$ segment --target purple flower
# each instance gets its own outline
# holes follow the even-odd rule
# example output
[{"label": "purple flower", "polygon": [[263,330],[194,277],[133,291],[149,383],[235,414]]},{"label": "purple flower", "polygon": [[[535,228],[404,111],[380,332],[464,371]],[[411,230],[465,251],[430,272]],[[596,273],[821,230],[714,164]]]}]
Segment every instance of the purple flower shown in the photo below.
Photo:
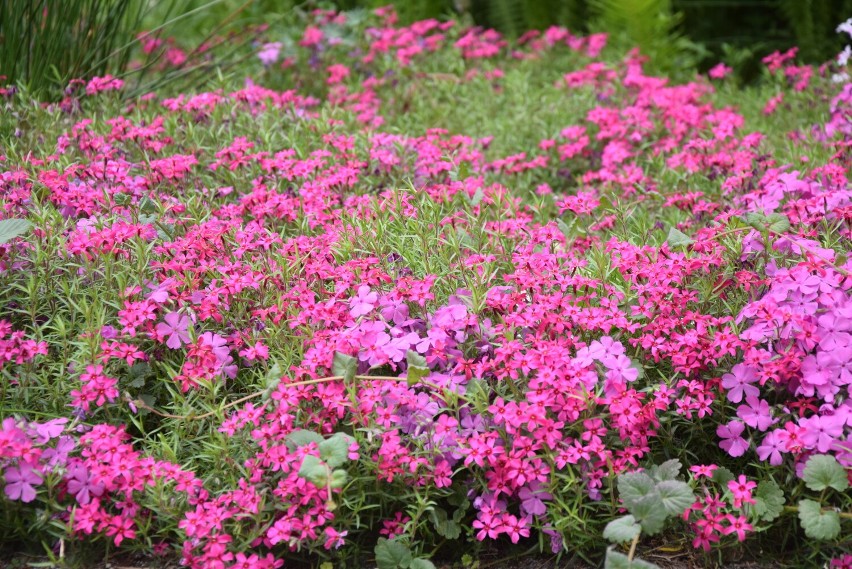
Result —
[{"label": "purple flower", "polygon": [[12,500],[20,500],[25,503],[33,501],[36,496],[35,486],[41,483],[43,479],[42,475],[36,471],[27,463],[23,463],[18,467],[10,467],[6,469],[5,474],[6,485],[4,491],[7,497]]},{"label": "purple flower", "polygon": [[37,423],[30,423],[30,427],[35,431],[36,439],[35,439],[38,444],[45,444],[54,438],[58,437],[63,431],[68,420],[67,418],[61,418],[57,419],[54,419],[41,424]]},{"label": "purple flower", "polygon": [[742,456],[749,447],[749,443],[740,436],[744,432],[745,425],[740,421],[734,420],[725,425],[719,425],[716,432],[719,437],[723,439],[719,444],[722,449],[728,452],[729,456],[736,457]]},{"label": "purple flower", "polygon": [[166,344],[170,349],[179,349],[183,343],[187,343],[191,340],[188,331],[190,321],[189,316],[181,315],[177,312],[168,313],[164,318],[164,322],[159,323],[156,327],[156,332],[162,336],[168,336]]},{"label": "purple flower", "polygon": [[846,418],[844,414],[839,413],[831,416],[821,415],[815,415],[809,418],[800,420],[799,424],[804,430],[801,439],[804,445],[810,449],[816,448],[820,453],[827,453],[831,448],[834,441],[842,436]]},{"label": "purple flower", "polygon": [[522,502],[521,507],[523,513],[537,516],[544,515],[547,509],[544,500],[552,499],[552,495],[540,489],[540,485],[537,484],[533,487],[523,487],[518,494]]},{"label": "purple flower", "polygon": [[257,55],[263,65],[268,66],[274,63],[278,60],[281,48],[283,44],[279,42],[265,43]]},{"label": "purple flower", "polygon": [[775,430],[768,433],[764,438],[761,445],[757,447],[756,452],[761,461],[769,458],[770,465],[777,466],[781,464],[783,460],[782,453],[786,453],[787,449],[783,437],[780,436],[783,430]]},{"label": "purple flower", "polygon": [[77,464],[70,468],[66,478],[68,486],[68,492],[74,495],[80,505],[84,505],[89,504],[93,496],[100,497],[103,493],[105,488],[103,482],[93,483],[92,476],[84,465]]},{"label": "purple flower", "polygon": [[354,318],[367,314],[375,307],[378,302],[378,294],[372,291],[368,285],[361,285],[358,289],[356,297],[350,300],[350,315]]},{"label": "purple flower", "polygon": [[74,450],[76,443],[73,437],[69,436],[60,436],[56,444],[56,448],[49,448],[44,451],[42,455],[42,461],[45,461],[48,466],[52,468],[61,465],[65,465],[68,459],[70,452]]},{"label": "purple flower", "polygon": [[740,405],[737,409],[737,415],[747,425],[753,428],[756,428],[761,431],[765,431],[776,421],[772,418],[768,402],[753,396],[747,396],[746,401],[747,405]]},{"label": "purple flower", "polygon": [[736,403],[741,402],[744,396],[758,396],[760,392],[758,388],[750,384],[757,382],[758,378],[755,369],[744,364],[736,364],[732,369],[732,373],[725,374],[722,378],[722,385],[728,392],[727,396],[730,401]]}]

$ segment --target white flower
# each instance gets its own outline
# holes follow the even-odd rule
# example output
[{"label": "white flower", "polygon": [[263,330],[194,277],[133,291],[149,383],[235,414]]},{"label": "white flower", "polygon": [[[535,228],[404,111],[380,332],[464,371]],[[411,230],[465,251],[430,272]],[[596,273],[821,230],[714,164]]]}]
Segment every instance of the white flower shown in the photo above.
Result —
[{"label": "white flower", "polygon": [[849,18],[848,20],[839,25],[836,29],[836,33],[846,33],[852,37],[852,18]]},{"label": "white flower", "polygon": [[847,45],[842,52],[839,53],[837,59],[837,64],[842,67],[846,66],[849,60],[852,55],[852,46]]},{"label": "white flower", "polygon": [[832,75],[831,80],[835,83],[843,83],[849,80],[849,74],[845,73],[839,73]]}]

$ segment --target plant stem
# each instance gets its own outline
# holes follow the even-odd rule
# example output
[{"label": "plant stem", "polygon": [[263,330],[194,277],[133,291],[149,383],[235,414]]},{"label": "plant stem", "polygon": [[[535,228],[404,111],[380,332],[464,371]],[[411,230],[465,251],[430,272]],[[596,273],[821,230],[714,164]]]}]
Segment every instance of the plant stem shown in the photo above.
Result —
[{"label": "plant stem", "polygon": [[629,561],[633,560],[638,543],[641,532],[639,532],[634,538],[632,542],[629,550],[628,557]]}]

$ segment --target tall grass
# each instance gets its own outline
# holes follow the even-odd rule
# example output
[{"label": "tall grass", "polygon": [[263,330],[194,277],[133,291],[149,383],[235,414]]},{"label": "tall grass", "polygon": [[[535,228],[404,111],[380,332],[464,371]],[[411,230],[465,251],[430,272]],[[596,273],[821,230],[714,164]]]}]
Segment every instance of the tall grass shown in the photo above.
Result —
[{"label": "tall grass", "polygon": [[140,0],[3,0],[0,4],[0,73],[10,83],[21,83],[34,94],[43,95],[65,85],[70,78],[105,74],[125,68],[130,58],[132,41],[141,24],[147,4]]}]

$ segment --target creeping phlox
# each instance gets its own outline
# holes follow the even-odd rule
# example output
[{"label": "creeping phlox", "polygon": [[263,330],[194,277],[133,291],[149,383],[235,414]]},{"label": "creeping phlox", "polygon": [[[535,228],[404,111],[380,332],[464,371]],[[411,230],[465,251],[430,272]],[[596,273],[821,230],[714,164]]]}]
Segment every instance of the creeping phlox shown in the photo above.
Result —
[{"label": "creeping phlox", "polygon": [[[38,143],[42,153],[0,156],[0,273],[5,311],[0,326],[3,419],[0,439],[3,509],[34,520],[31,530],[55,544],[96,542],[178,556],[188,568],[267,569],[308,553],[324,560],[373,547],[379,568],[428,567],[427,551],[454,555],[460,542],[547,543],[554,552],[589,548],[588,532],[617,541],[638,544],[640,534],[687,527],[695,549],[727,548],[767,530],[778,517],[797,515],[806,534],[834,546],[852,516],[844,491],[852,474],[852,265],[852,191],[847,177],[852,139],[852,83],[830,81],[831,67],[796,66],[796,49],[764,58],[776,94],[757,108],[786,118],[819,106],[818,124],[795,124],[788,133],[750,131],[754,117],[729,106],[732,70],[722,63],[685,85],[647,74],[639,51],[613,56],[603,33],[583,38],[556,27],[509,42],[495,31],[430,20],[400,26],[392,9],[380,9],[365,20],[342,12],[315,11],[297,39],[269,36],[256,45],[256,77],[235,88],[121,102],[122,80],[109,76],[72,84],[63,103],[42,111],[65,130]],[[406,121],[434,82],[496,98],[516,87],[519,70],[549,60],[567,63],[538,87],[560,105],[577,105],[529,142],[512,146],[505,132],[481,137]],[[176,66],[185,55],[174,43],[148,39],[144,51],[166,50]],[[288,91],[264,87],[296,76]],[[849,556],[835,558],[833,567],[849,567]]]}]

